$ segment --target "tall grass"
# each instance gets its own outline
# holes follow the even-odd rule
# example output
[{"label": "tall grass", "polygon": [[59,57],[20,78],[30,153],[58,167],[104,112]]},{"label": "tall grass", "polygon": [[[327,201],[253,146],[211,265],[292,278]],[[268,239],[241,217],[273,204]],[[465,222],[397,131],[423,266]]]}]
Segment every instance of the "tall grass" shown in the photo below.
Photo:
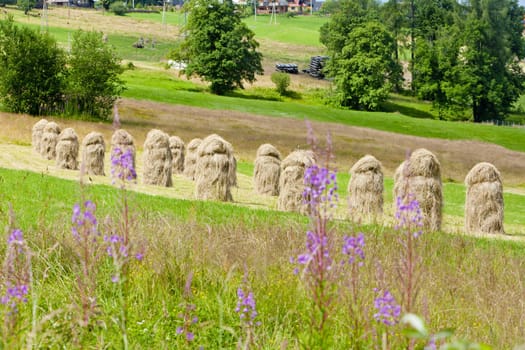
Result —
[{"label": "tall grass", "polygon": [[[298,283],[288,259],[302,251],[306,219],[293,214],[256,210],[210,202],[175,200],[129,192],[130,213],[136,219],[136,237],[144,240],[145,256],[143,263],[130,265],[127,292],[127,335],[130,348],[178,348],[203,346],[210,349],[235,348],[243,330],[236,312],[238,286],[242,285],[246,266],[249,284],[257,303],[259,325],[256,331],[259,348],[272,349],[283,347],[294,349],[300,347],[296,335],[308,329],[304,321],[309,309],[305,291]],[[432,330],[455,326],[457,336],[489,343],[496,349],[511,348],[525,337],[522,315],[525,310],[519,301],[525,290],[519,281],[525,272],[525,262],[522,255],[523,243],[439,233],[421,235],[420,253],[422,257],[419,297],[413,310],[424,317]],[[34,294],[19,309],[20,330],[15,348],[25,344],[30,334],[26,331],[33,320],[36,325],[32,340],[35,347],[74,347],[70,306],[75,277],[72,269],[71,232],[71,210],[82,194],[97,204],[97,216],[103,223],[109,215],[115,222],[119,217],[119,189],[106,186],[86,186],[82,192],[77,183],[32,173],[1,169],[0,173],[1,223],[8,224],[7,203],[11,203],[16,216],[15,224],[24,231],[24,236],[33,252]],[[365,232],[365,258],[361,273],[361,297],[365,308],[363,328],[370,348],[374,342],[371,333],[377,326],[372,316],[377,280],[377,263],[381,263],[385,283],[395,287],[399,245],[398,234],[392,228],[375,226],[361,227],[343,220],[334,225],[334,234],[340,237]],[[120,347],[122,335],[120,325],[114,322],[119,310],[110,261],[102,260],[97,278],[97,299],[99,307],[91,331],[82,340],[82,347]],[[347,348],[351,341],[348,329],[351,320],[349,312],[351,301],[344,296],[336,300],[328,335],[335,348]],[[193,273],[191,304],[195,305],[194,315],[199,318],[193,330],[196,339],[190,344],[186,343],[175,330],[182,325],[185,300],[184,290],[189,273]],[[397,349],[406,344],[399,324],[393,327],[391,349]],[[396,287],[390,289],[395,298],[400,298],[401,290]],[[5,252],[5,243],[1,243],[0,251]]]}]

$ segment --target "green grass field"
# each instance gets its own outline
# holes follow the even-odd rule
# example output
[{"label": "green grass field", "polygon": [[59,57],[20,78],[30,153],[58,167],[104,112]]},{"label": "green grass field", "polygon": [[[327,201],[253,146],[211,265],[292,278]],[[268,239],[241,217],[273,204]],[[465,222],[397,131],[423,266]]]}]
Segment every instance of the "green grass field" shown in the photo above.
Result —
[{"label": "green grass field", "polygon": [[[128,196],[132,220],[132,239],[145,249],[145,260],[129,264],[129,276],[125,283],[126,317],[126,334],[130,348],[192,348],[175,330],[184,324],[183,317],[186,303],[192,303],[192,317],[198,317],[198,322],[191,326],[196,345],[211,349],[233,348],[244,332],[235,309],[237,287],[243,286],[244,273],[258,303],[257,349],[274,349],[285,341],[291,349],[300,348],[297,338],[308,334],[309,302],[288,259],[303,250],[304,232],[308,226],[304,217],[293,214],[251,209],[211,202],[170,199],[130,192]],[[121,190],[99,185],[80,187],[78,183],[34,173],[0,169],[1,223],[9,226],[9,202],[14,214],[14,226],[22,228],[32,250],[34,282],[28,304],[19,305],[20,332],[2,337],[12,345],[26,342],[28,335],[22,330],[33,322],[40,325],[31,336],[38,347],[75,346],[76,342],[92,347],[122,347],[122,329],[119,323],[121,308],[118,285],[110,282],[113,269],[109,258],[100,256],[97,266],[97,313],[93,314],[93,323],[88,332],[74,323],[79,311],[74,304],[78,294],[75,279],[77,260],[70,230],[72,207],[83,198],[93,200],[97,205],[96,215],[100,219],[102,235],[119,218]],[[525,290],[512,278],[525,269],[522,257],[523,243],[478,238],[440,233],[422,235],[418,248],[422,258],[418,310],[425,310],[431,331],[454,326],[458,337],[477,340],[493,345],[496,350],[520,343],[523,328],[517,326],[524,310],[517,301]],[[373,313],[373,289],[382,283],[398,296],[400,292],[395,265],[399,252],[399,242],[393,229],[373,226],[360,227],[340,221],[334,228],[336,237],[363,231],[366,237],[365,262],[360,271],[360,303],[356,306]],[[348,296],[343,292],[330,314],[330,330],[327,335],[335,348],[347,347],[354,342],[349,324],[354,324]],[[406,346],[400,324],[391,329],[390,342],[396,349]],[[361,319],[358,324],[362,332],[371,332],[377,327],[372,320]],[[182,294],[190,271],[193,275],[191,298]],[[363,338],[362,345],[368,348],[378,343],[371,338]],[[386,277],[380,282],[376,276],[379,263]],[[445,191],[460,196],[461,189],[452,188]],[[492,291],[505,289],[505,298]],[[241,172],[249,171],[249,165],[240,165]]]}]

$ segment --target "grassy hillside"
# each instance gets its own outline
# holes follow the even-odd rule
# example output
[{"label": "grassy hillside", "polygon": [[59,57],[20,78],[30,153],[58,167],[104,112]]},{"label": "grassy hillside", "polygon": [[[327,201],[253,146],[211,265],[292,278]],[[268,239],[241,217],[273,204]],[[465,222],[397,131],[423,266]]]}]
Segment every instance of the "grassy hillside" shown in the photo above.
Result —
[{"label": "grassy hillside", "polygon": [[234,96],[219,96],[204,92],[203,86],[181,81],[172,75],[166,74],[160,75],[159,72],[146,70],[134,70],[125,72],[124,77],[128,89],[123,93],[124,97],[200,107],[221,110],[233,110],[248,113],[279,117],[304,119],[364,127],[397,133],[417,136],[456,140],[477,140],[497,144],[512,150],[525,152],[525,143],[521,141],[525,136],[525,128],[498,127],[494,126],[469,123],[454,123],[430,119],[413,118],[397,113],[355,111],[331,108],[314,99],[279,101],[265,100],[263,94],[262,99],[250,96],[250,91],[246,92],[246,97],[242,91]]}]

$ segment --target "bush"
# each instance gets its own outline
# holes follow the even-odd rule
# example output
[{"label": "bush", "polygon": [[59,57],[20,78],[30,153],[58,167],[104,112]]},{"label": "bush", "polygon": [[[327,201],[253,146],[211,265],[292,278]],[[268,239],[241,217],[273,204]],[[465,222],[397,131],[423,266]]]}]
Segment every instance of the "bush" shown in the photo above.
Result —
[{"label": "bush", "polygon": [[114,14],[119,16],[123,16],[126,14],[127,10],[127,6],[121,1],[116,1],[109,6],[109,10],[114,13]]},{"label": "bush", "polygon": [[62,97],[63,80],[65,68],[65,55],[54,40],[47,34],[41,34],[26,27],[16,26],[11,18],[7,20],[0,20],[0,100],[9,111],[37,115],[46,114],[55,110],[61,105]]},{"label": "bush", "polygon": [[290,84],[290,78],[288,74],[280,72],[276,72],[272,73],[271,78],[271,79],[274,84],[275,82],[277,92],[281,95],[285,95],[286,91]]},{"label": "bush", "polygon": [[70,57],[68,61],[69,65],[69,72],[67,92],[69,112],[84,114],[101,119],[105,119],[110,113],[114,103],[124,88],[119,76],[124,71],[120,64],[120,58],[117,57],[113,49],[102,41],[102,37],[101,33],[95,32],[87,32],[79,31],[74,34]]}]

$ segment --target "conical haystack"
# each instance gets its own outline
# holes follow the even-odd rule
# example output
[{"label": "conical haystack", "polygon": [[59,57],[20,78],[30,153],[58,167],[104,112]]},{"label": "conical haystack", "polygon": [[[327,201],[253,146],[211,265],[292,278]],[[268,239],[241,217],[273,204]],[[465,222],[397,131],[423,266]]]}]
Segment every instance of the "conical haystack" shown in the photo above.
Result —
[{"label": "conical haystack", "polygon": [[187,177],[192,180],[195,180],[196,176],[195,176],[197,160],[198,156],[197,152],[198,148],[202,142],[202,139],[198,138],[194,138],[196,139],[191,140],[187,146],[187,150],[185,155],[183,175]]},{"label": "conical haystack", "polygon": [[42,137],[40,145],[40,152],[43,157],[49,160],[56,159],[56,146],[58,141],[58,137],[61,131],[60,127],[54,122],[50,122],[45,125],[43,130]]},{"label": "conical haystack", "polygon": [[504,227],[503,225],[504,213],[503,187],[500,173],[496,167],[489,163],[483,162],[475,165],[467,175],[465,181],[467,188],[465,207],[465,230],[469,233],[504,233]]},{"label": "conical haystack", "polygon": [[431,152],[425,149],[418,149],[413,152],[408,160],[403,162],[396,170],[394,177],[394,198],[401,198],[404,203],[410,198],[416,199],[419,203],[423,220],[424,229],[431,231],[439,231],[441,227],[443,198],[442,192],[441,169],[440,163],[436,156]]},{"label": "conical haystack", "polygon": [[307,213],[307,206],[304,204],[303,195],[305,189],[304,178],[306,169],[314,165],[315,163],[315,154],[310,151],[298,150],[289,154],[281,163],[281,169],[279,190],[278,207],[279,210],[288,211],[295,211],[303,213]]},{"label": "conical haystack", "polygon": [[183,173],[184,169],[185,145],[183,141],[180,137],[176,136],[171,136],[169,139],[169,146],[171,151],[172,157],[172,172],[177,174]]},{"label": "conical haystack", "polygon": [[169,143],[169,135],[157,129],[153,129],[148,132],[146,139],[144,143],[143,164],[144,164],[143,179],[144,184],[148,184],[167,187],[172,187],[172,156]]},{"label": "conical haystack", "polygon": [[91,132],[84,137],[82,145],[83,150],[82,155],[82,163],[86,174],[93,175],[105,175],[104,168],[105,146],[105,142],[102,134],[97,132]]},{"label": "conical haystack", "polygon": [[78,170],[78,164],[79,144],[78,137],[73,128],[66,128],[60,133],[56,147],[56,164],[58,168],[65,169]]},{"label": "conical haystack", "polygon": [[42,119],[33,125],[32,130],[32,146],[33,150],[40,154],[40,149],[41,141],[44,129],[48,122],[46,119]]},{"label": "conical haystack", "polygon": [[348,186],[349,200],[349,209],[352,220],[369,223],[377,221],[383,212],[383,175],[381,163],[374,157],[370,155],[366,155],[355,163],[350,172],[351,178]]},{"label": "conical haystack", "polygon": [[272,144],[263,144],[258,148],[255,161],[253,182],[255,191],[260,194],[275,196],[279,196],[279,184],[281,160],[281,156],[278,150]]},{"label": "conical haystack", "polygon": [[217,135],[213,134],[205,138],[197,149],[196,182],[196,197],[200,199],[210,199],[224,201],[232,201],[231,189],[236,183],[236,161],[233,155],[233,149],[232,145]]},{"label": "conical haystack", "polygon": [[[119,157],[129,152],[132,156],[132,166],[135,171],[136,167],[136,151],[133,138],[126,130],[122,129],[118,129],[113,133],[111,141],[111,155],[112,163],[115,157]],[[123,178],[130,180],[136,178],[136,174],[129,171],[129,169],[121,169],[117,166],[114,168],[112,164],[114,174],[122,174]]]}]

